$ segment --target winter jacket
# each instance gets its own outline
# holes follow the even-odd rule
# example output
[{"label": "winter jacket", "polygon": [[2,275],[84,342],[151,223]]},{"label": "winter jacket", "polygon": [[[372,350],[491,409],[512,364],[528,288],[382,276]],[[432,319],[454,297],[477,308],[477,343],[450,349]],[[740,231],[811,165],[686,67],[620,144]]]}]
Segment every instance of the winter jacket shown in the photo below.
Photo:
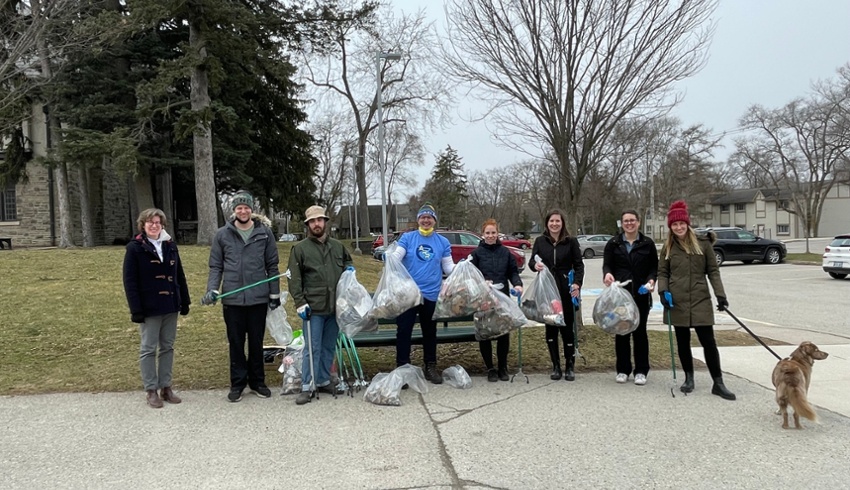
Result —
[{"label": "winter jacket", "polygon": [[608,241],[604,250],[602,271],[604,276],[609,273],[619,282],[632,281],[626,287],[637,301],[641,296],[638,291],[640,287],[650,280],[657,280],[658,260],[658,254],[654,241],[638,231],[638,238],[633,242],[631,252],[627,251],[628,242],[624,238],[623,234],[616,235]]},{"label": "winter jacket", "polygon": [[[232,215],[227,224],[218,230],[213,239],[209,260],[210,272],[206,290],[215,290],[224,293],[279,275],[279,257],[274,235],[270,227],[271,223],[265,216],[252,215],[254,227],[247,243],[242,238],[234,223],[236,219]],[[279,280],[274,280],[226,297],[221,300],[224,305],[239,306],[249,306],[268,303],[270,294],[280,294]]]},{"label": "winter jacket", "polygon": [[481,240],[477,248],[471,253],[472,257],[472,264],[476,266],[481,272],[485,279],[490,281],[494,284],[502,284],[504,287],[501,291],[507,295],[511,286],[522,286],[522,282],[520,277],[515,259],[509,250],[498,241],[492,245],[487,244],[484,240]]},{"label": "winter jacket", "polygon": [[570,270],[574,270],[574,283],[581,287],[584,275],[584,266],[580,246],[575,238],[567,236],[556,242],[552,239],[548,231],[535,239],[532,249],[532,255],[528,265],[532,271],[536,271],[536,256],[540,257],[542,262],[554,275],[562,300],[565,305],[570,295],[568,275]]},{"label": "winter jacket", "polygon": [[154,247],[143,232],[127,243],[123,267],[123,278],[125,293],[131,314],[148,317],[164,315],[181,311],[181,306],[188,307],[191,303],[186,279],[177,246],[163,230],[162,253],[164,258],[160,259]]},{"label": "winter jacket", "polygon": [[313,313],[321,315],[333,315],[335,311],[336,293],[336,287],[345,267],[353,264],[351,257],[347,249],[337,240],[327,237],[324,243],[313,237],[308,237],[294,246],[289,257],[289,271],[291,275],[288,281],[289,291],[293,298],[296,308],[308,303]]},{"label": "winter jacket", "polygon": [[709,281],[716,297],[726,297],[712,245],[715,240],[715,234],[710,232],[706,235],[698,235],[698,243],[703,255],[688,255],[675,238],[668,258],[665,244],[660,253],[657,287],[659,294],[667,289],[672,295],[673,307],[670,311],[670,322],[676,326],[707,326],[714,325],[714,307],[708,285]]}]

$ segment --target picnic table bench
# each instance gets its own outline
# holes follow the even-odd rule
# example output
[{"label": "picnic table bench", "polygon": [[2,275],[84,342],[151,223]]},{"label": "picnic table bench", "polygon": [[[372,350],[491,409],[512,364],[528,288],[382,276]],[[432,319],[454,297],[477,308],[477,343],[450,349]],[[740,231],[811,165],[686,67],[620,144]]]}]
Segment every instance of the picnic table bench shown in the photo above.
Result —
[{"label": "picnic table bench", "polygon": [[12,238],[10,237],[0,237],[0,249],[7,249],[11,250],[12,248]]},{"label": "picnic table bench", "polygon": [[[472,315],[462,317],[440,318],[433,319],[437,322],[437,343],[456,343],[476,341]],[[353,340],[356,347],[396,346],[396,327],[395,320],[380,319],[378,330],[371,332],[361,332],[356,335]],[[411,344],[421,345],[423,341],[421,327],[414,327],[411,338]],[[418,315],[415,324],[419,324]]]}]

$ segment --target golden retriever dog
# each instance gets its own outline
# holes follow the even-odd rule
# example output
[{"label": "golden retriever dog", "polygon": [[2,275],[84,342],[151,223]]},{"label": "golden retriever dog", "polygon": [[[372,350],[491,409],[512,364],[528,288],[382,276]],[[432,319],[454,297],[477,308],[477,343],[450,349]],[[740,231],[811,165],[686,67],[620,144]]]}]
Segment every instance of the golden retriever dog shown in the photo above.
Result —
[{"label": "golden retriever dog", "polygon": [[812,369],[815,360],[823,360],[828,357],[828,353],[821,351],[813,342],[805,341],[786,358],[779,361],[773,371],[772,376],[772,382],[776,389],[775,399],[779,407],[779,412],[783,417],[782,428],[788,429],[788,408],[789,404],[794,410],[793,416],[796,429],[801,429],[800,420],[801,416],[815,422],[817,421],[817,416],[812,406],[807,399],[807,394],[810,384]]}]

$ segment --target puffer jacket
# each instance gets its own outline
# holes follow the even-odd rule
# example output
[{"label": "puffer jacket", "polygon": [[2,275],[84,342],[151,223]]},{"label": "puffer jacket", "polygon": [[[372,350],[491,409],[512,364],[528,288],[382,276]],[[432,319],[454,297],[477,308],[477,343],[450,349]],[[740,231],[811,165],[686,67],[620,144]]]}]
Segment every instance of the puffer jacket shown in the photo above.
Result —
[{"label": "puffer jacket", "polygon": [[293,298],[296,308],[306,304],[310,306],[312,313],[322,315],[331,315],[335,313],[336,291],[337,283],[345,268],[353,263],[348,250],[337,240],[327,237],[323,243],[314,237],[308,237],[294,246],[290,254],[288,266],[290,274],[288,282],[289,291]]},{"label": "puffer jacket", "polygon": [[163,315],[180,311],[182,305],[187,307],[191,304],[185,275],[176,244],[172,241],[165,231],[163,231],[162,251],[163,257],[161,261],[154,247],[143,233],[138,235],[127,244],[123,266],[123,281],[130,314],[140,314],[147,317]]},{"label": "puffer jacket", "polygon": [[[716,297],[726,297],[712,245],[716,240],[716,235],[710,231],[707,235],[698,235],[698,243],[703,255],[689,255],[674,238],[668,259],[666,245],[660,253],[657,287],[659,294],[667,289],[672,295],[673,307],[670,311],[670,322],[676,326],[714,326],[714,306],[708,285],[709,281]],[[665,319],[667,313],[665,307]]]},{"label": "puffer jacket", "polygon": [[472,264],[476,266],[481,272],[485,279],[490,281],[494,284],[501,284],[505,287],[500,291],[507,294],[511,286],[522,286],[522,282],[518,270],[516,261],[510,251],[498,241],[492,245],[487,244],[484,240],[481,240],[478,247],[472,253]]},{"label": "puffer jacket", "polygon": [[530,270],[536,271],[536,256],[539,256],[544,265],[553,273],[563,302],[567,301],[570,295],[568,275],[570,270],[574,270],[574,283],[581,287],[584,276],[584,265],[580,247],[577,240],[570,236],[566,236],[556,242],[552,238],[547,230],[544,234],[535,239],[532,249],[532,255],[528,263]]},{"label": "puffer jacket", "polygon": [[602,271],[604,275],[611,273],[615,280],[619,282],[632,281],[626,287],[632,294],[635,299],[640,299],[639,288],[651,279],[657,281],[658,259],[658,254],[655,243],[652,239],[639,232],[630,252],[627,249],[627,243],[624,239],[622,234],[618,234],[608,241],[604,250]]},{"label": "puffer jacket", "polygon": [[[252,215],[254,227],[246,244],[234,224],[235,218],[231,217],[227,224],[218,230],[213,239],[209,260],[210,272],[206,290],[217,290],[224,293],[279,275],[279,257],[274,235],[270,227],[271,223],[265,216]],[[267,303],[271,294],[280,294],[279,280],[274,280],[245,290],[222,299],[223,305],[238,306],[249,306]]]}]

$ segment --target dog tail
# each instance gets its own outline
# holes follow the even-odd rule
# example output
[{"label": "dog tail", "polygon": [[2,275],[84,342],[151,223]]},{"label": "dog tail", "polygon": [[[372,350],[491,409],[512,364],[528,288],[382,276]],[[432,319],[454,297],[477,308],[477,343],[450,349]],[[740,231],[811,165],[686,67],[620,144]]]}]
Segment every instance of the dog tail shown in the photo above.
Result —
[{"label": "dog tail", "polygon": [[793,407],[795,414],[817,423],[817,415],[813,407],[809,402],[806,395],[805,388],[799,381],[799,379],[796,375],[793,367],[782,366],[782,371],[783,381],[787,388],[786,394],[789,405]]}]

